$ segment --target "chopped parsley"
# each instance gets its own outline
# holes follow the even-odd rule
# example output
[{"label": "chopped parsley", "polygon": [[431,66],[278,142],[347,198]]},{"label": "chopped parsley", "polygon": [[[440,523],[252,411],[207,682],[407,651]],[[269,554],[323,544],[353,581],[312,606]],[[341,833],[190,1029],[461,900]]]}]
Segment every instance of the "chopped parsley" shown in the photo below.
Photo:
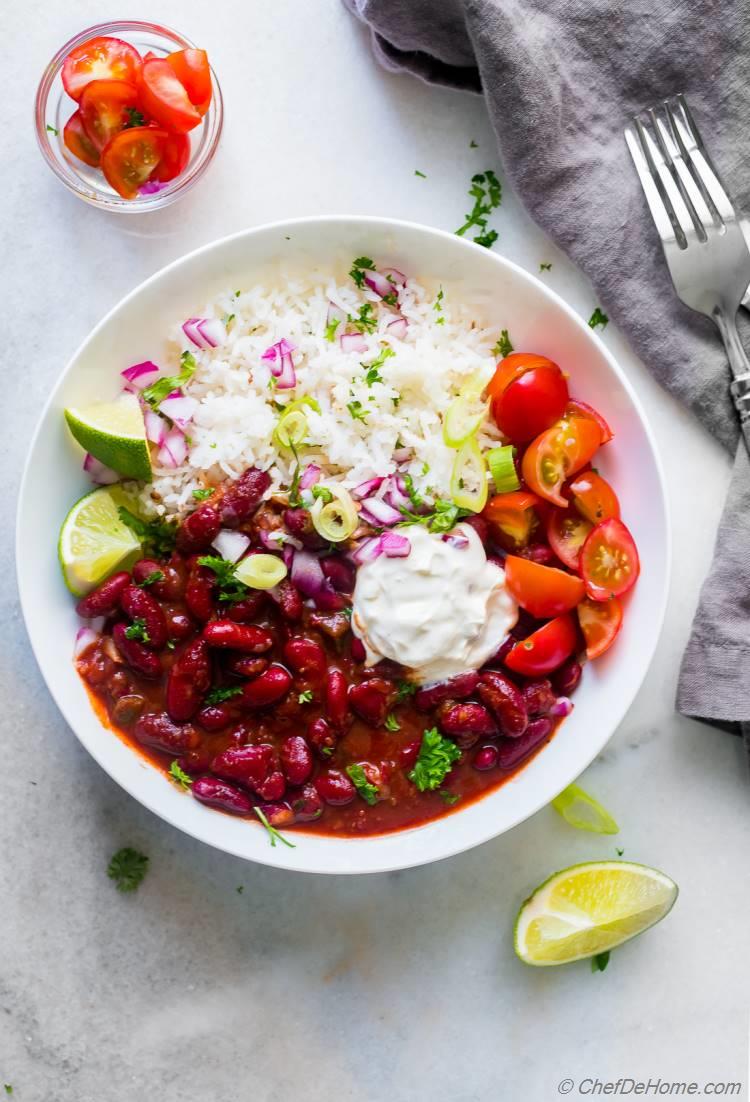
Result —
[{"label": "chopped parsley", "polygon": [[151,640],[147,630],[145,620],[141,618],[136,618],[131,625],[126,628],[125,635],[127,639],[147,643]]},{"label": "chopped parsley", "polygon": [[181,370],[179,375],[163,377],[141,390],[141,397],[155,410],[160,404],[172,391],[179,389],[189,381],[196,370],[197,364],[195,358],[191,352],[185,350],[181,355]]},{"label": "chopped parsley", "polygon": [[324,334],[325,339],[329,342],[334,343],[336,332],[341,323],[341,319],[335,318],[326,324]]},{"label": "chopped parsley", "polygon": [[233,313],[229,313],[222,316],[222,322],[226,328],[235,319],[236,315]]},{"label": "chopped parsley", "polygon": [[123,506],[119,506],[118,511],[119,518],[139,539],[143,548],[152,552],[159,558],[165,558],[171,553],[175,545],[177,530],[176,524],[157,518],[147,521],[139,517]]},{"label": "chopped parsley", "polygon": [[395,355],[393,349],[389,346],[383,345],[377,357],[368,364],[361,364],[365,371],[365,382],[369,388],[376,382],[383,383],[383,379],[379,370],[387,360]]},{"label": "chopped parsley", "polygon": [[185,791],[189,790],[190,786],[193,784],[193,780],[181,768],[176,758],[171,764],[168,771],[170,778],[180,787]]},{"label": "chopped parsley", "polygon": [[243,885],[239,885],[236,889],[237,894],[243,894],[244,890],[244,886]]},{"label": "chopped parsley", "polygon": [[470,146],[469,147],[473,149],[478,148],[478,144],[473,138],[470,142]]},{"label": "chopped parsley", "polygon": [[169,639],[166,644],[168,650],[172,651],[175,650],[176,644],[176,640],[172,639]]},{"label": "chopped parsley", "polygon": [[306,704],[312,702],[314,698],[314,693],[310,690],[304,690],[298,694],[298,704]]},{"label": "chopped parsley", "polygon": [[608,324],[609,319],[607,315],[597,306],[594,310],[588,322],[588,326],[593,329],[599,326],[603,328]]},{"label": "chopped parsley", "polygon": [[277,839],[289,848],[296,848],[295,844],[292,843],[283,837],[269,822],[266,816],[260,807],[256,806],[252,809],[268,833],[271,842],[271,846],[275,847]]},{"label": "chopped parsley", "polygon": [[415,176],[425,179],[427,178],[425,174],[419,170],[415,170],[414,173]]},{"label": "chopped parsley", "polygon": [[616,853],[618,857],[622,857],[623,856],[625,851],[624,848],[618,847],[616,847]]},{"label": "chopped parsley", "polygon": [[5,1083],[4,1086],[5,1093],[9,1096],[13,1094],[13,1085]]},{"label": "chopped parsley", "polygon": [[509,355],[514,349],[507,329],[503,329],[499,338],[492,350],[493,354],[503,358]]},{"label": "chopped parsley", "polygon": [[487,221],[489,216],[500,204],[502,200],[502,193],[501,184],[492,170],[487,170],[483,173],[479,173],[472,176],[469,196],[474,199],[473,209],[465,217],[465,222],[455,233],[459,236],[464,236],[472,227],[483,231],[472,238],[474,242],[488,248],[494,244],[498,237],[497,231],[487,229]]},{"label": "chopped parsley", "polygon": [[451,531],[463,517],[472,515],[470,510],[463,509],[457,506],[451,500],[437,498],[434,503],[429,513],[414,513],[404,508],[400,510],[407,520],[401,523],[420,524],[426,527],[432,533],[443,533]]},{"label": "chopped parsley", "polygon": [[460,798],[460,794],[450,792],[444,789],[438,789],[437,793],[446,805],[451,806],[455,805]]},{"label": "chopped parsley", "polygon": [[591,968],[592,972],[603,972],[606,968],[610,959],[610,951],[606,951],[596,955],[591,958]]},{"label": "chopped parsley", "polygon": [[401,728],[400,724],[393,713],[389,713],[386,718],[384,725],[387,730],[393,732],[399,731]]},{"label": "chopped parsley", "polygon": [[136,890],[144,879],[147,871],[149,860],[147,856],[130,847],[124,847],[115,853],[109,863],[107,871],[108,877],[115,881],[117,889],[122,892],[131,892]]},{"label": "chopped parsley", "polygon": [[222,703],[235,697],[241,694],[242,690],[241,686],[230,686],[228,687],[215,687],[209,691],[204,700],[204,704],[210,706]]},{"label": "chopped parsley", "polygon": [[206,555],[198,558],[198,564],[212,570],[215,576],[215,581],[219,591],[219,600],[234,603],[244,599],[248,592],[248,587],[235,576],[236,565],[218,556]]},{"label": "chopped parsley", "polygon": [[365,285],[365,271],[371,271],[375,269],[374,261],[370,258],[362,256],[354,260],[349,274],[358,288],[363,288]]},{"label": "chopped parsley", "polygon": [[370,412],[363,407],[362,402],[356,399],[354,399],[348,403],[346,407],[350,414],[353,420],[358,420],[367,423],[367,418]]},{"label": "chopped parsley", "polygon": [[399,681],[397,688],[396,703],[399,703],[403,701],[416,693],[418,688],[417,684],[406,679]]},{"label": "chopped parsley", "polygon": [[356,318],[349,318],[351,325],[360,333],[372,333],[377,327],[377,317],[375,314],[373,304],[369,302],[362,305]]},{"label": "chopped parsley", "polygon": [[372,806],[377,803],[378,797],[378,790],[376,786],[369,782],[363,768],[360,764],[353,764],[346,767],[346,772],[352,781],[358,793],[365,801],[368,805]]},{"label": "chopped parsley", "polygon": [[429,463],[425,462],[424,461],[421,473],[422,476],[426,476],[429,473],[430,467]]},{"label": "chopped parsley", "polygon": [[138,587],[142,588],[146,588],[164,579],[166,574],[161,570],[154,570],[144,578],[141,582],[137,583]]},{"label": "chopped parsley", "polygon": [[204,489],[199,489],[192,491],[192,497],[199,501],[204,501],[213,496],[214,490],[210,488]]},{"label": "chopped parsley", "polygon": [[461,752],[454,742],[443,737],[436,727],[424,731],[418,758],[413,768],[408,775],[420,792],[438,789],[456,761],[460,758]]},{"label": "chopped parsley", "polygon": [[441,285],[433,307],[438,316],[435,323],[442,325],[445,323],[445,319],[443,315],[443,306],[444,292]]},{"label": "chopped parsley", "polygon": [[539,268],[540,272],[547,271],[551,270],[552,265],[551,262],[541,262]]},{"label": "chopped parsley", "polygon": [[144,115],[135,108],[131,106],[124,108],[129,120],[125,124],[124,130],[126,129],[145,126],[146,120]]},{"label": "chopped parsley", "polygon": [[[59,134],[59,130],[55,127],[50,124],[46,124],[46,130],[52,133],[56,136],[60,135]],[[7,1086],[6,1089],[7,1091]]]},{"label": "chopped parsley", "polygon": [[322,500],[324,504],[329,504],[333,499],[333,495],[331,491],[328,487],[320,485],[315,485],[311,487],[311,492],[314,500]]}]

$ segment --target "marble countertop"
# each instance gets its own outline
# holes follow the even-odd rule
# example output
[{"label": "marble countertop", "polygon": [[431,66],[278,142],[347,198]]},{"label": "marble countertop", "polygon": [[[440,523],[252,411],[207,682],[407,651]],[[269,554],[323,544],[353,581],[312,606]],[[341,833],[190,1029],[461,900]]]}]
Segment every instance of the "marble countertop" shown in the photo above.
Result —
[{"label": "marble countertop", "polygon": [[[225,136],[210,175],[181,202],[157,214],[124,218],[102,214],[70,196],[44,166],[34,144],[30,109],[37,77],[60,42],[107,15],[94,0],[35,1],[5,14],[6,78],[13,91],[1,133],[3,174],[4,422],[0,445],[9,493],[0,543],[4,637],[0,689],[3,758],[0,823],[0,1079],[20,1102],[121,1102],[132,1099],[286,1102],[289,1098],[451,1102],[555,1099],[562,1079],[575,1080],[570,1097],[584,1097],[587,1077],[746,1082],[748,1051],[747,923],[750,883],[747,873],[748,777],[739,741],[674,714],[673,699],[679,661],[711,550],[729,468],[722,452],[655,384],[611,324],[604,335],[641,395],[662,448],[674,528],[673,583],[664,633],[648,677],[623,724],[582,780],[618,817],[625,857],[661,867],[681,884],[681,897],[665,924],[615,953],[605,974],[592,974],[586,963],[551,971],[528,971],[513,956],[510,927],[520,901],[547,873],[581,859],[615,856],[613,839],[574,832],[549,809],[481,848],[430,867],[367,878],[321,878],[257,867],[213,851],[155,818],[109,780],[66,728],[40,678],[22,625],[13,578],[11,509],[29,436],[51,383],[88,330],[123,294],[174,257],[239,228],[284,217],[326,212],[374,213],[423,221],[452,231],[462,220],[470,174],[491,167],[503,175],[482,100],[381,73],[371,61],[365,36],[334,0],[227,1],[209,9],[193,0],[149,0],[136,15],[173,24],[206,47],[220,76],[227,106]],[[587,317],[596,303],[585,280],[527,219],[507,186],[496,248],[532,271],[551,260],[550,284]],[[125,844],[148,853],[151,871],[137,895],[120,896],[105,875],[109,856]]]}]

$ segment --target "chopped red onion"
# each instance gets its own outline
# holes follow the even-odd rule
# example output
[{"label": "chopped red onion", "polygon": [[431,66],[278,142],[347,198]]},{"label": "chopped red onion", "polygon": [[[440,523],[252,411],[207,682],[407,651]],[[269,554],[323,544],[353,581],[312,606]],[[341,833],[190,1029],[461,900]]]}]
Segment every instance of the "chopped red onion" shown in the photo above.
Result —
[{"label": "chopped red onion", "polygon": [[149,441],[159,446],[163,444],[168,428],[166,421],[156,412],[149,407],[145,407],[143,411],[146,436]]},{"label": "chopped red onion", "polygon": [[303,595],[314,598],[325,585],[325,577],[317,557],[307,550],[295,551],[291,566],[291,579]]},{"label": "chopped red onion", "polygon": [[124,390],[133,393],[137,393],[144,388],[154,382],[160,373],[160,369],[157,365],[150,361],[147,361],[134,365],[122,371],[121,376],[125,381]]},{"label": "chopped red onion", "polygon": [[304,546],[302,542],[280,529],[269,531],[259,528],[258,533],[261,542],[266,549],[270,551],[279,552],[284,545],[288,545],[292,548],[300,549]]},{"label": "chopped red onion", "polygon": [[463,550],[469,547],[470,542],[467,536],[452,532],[443,534],[442,541],[457,549]]},{"label": "chopped red onion", "polygon": [[74,657],[79,658],[99,640],[99,634],[90,627],[80,627],[76,633],[74,647]]},{"label": "chopped red onion", "polygon": [[215,318],[189,318],[182,326],[183,331],[190,341],[197,347],[202,350],[214,348],[220,345],[226,339],[226,331],[222,322]]},{"label": "chopped red onion", "polygon": [[387,532],[380,535],[380,544],[382,552],[388,557],[405,557],[409,555],[411,550],[411,542],[407,537],[397,533],[391,532]]},{"label": "chopped red onion", "polygon": [[375,477],[359,484],[350,491],[352,497],[356,499],[361,499],[369,496],[377,491],[384,481],[384,477]]},{"label": "chopped red onion", "polygon": [[139,195],[148,195],[155,194],[163,190],[169,186],[169,181],[164,181],[148,180],[138,188]]},{"label": "chopped red onion", "polygon": [[244,555],[250,545],[250,538],[243,533],[235,530],[222,529],[211,543],[223,559],[235,563]]},{"label": "chopped red onion", "polygon": [[296,386],[296,375],[292,359],[291,354],[285,354],[281,359],[281,370],[277,377],[276,386],[278,390],[286,389],[290,389]]},{"label": "chopped red onion", "polygon": [[380,526],[390,526],[400,522],[403,518],[401,513],[387,502],[374,497],[368,497],[361,502],[362,510],[361,516],[370,523]]},{"label": "chopped red onion", "polygon": [[308,464],[302,472],[300,479],[299,486],[300,490],[304,490],[308,489],[319,481],[322,472],[320,467],[314,464]]},{"label": "chopped red onion", "polygon": [[387,325],[386,332],[398,339],[404,339],[408,329],[408,322],[406,318],[402,317],[398,317]]},{"label": "chopped red onion", "polygon": [[402,286],[406,283],[407,277],[400,270],[393,268],[383,268],[381,274],[386,277],[387,280],[398,286]]},{"label": "chopped red onion", "polygon": [[292,567],[295,555],[295,550],[290,543],[288,545],[284,546],[282,554],[283,561],[289,572],[291,572]]},{"label": "chopped red onion", "polygon": [[389,478],[388,487],[385,495],[385,499],[388,504],[396,510],[407,509],[411,510],[412,507],[411,502],[403,487],[404,486],[403,479],[399,476]]},{"label": "chopped red onion", "polygon": [[383,551],[380,537],[371,537],[361,541],[351,553],[351,558],[354,563],[359,566],[375,560]]},{"label": "chopped red onion", "polygon": [[93,482],[98,485],[110,485],[119,482],[121,477],[119,473],[106,466],[88,452],[84,458],[83,469],[90,477]]},{"label": "chopped red onion", "polygon": [[174,392],[161,402],[158,408],[160,412],[170,419],[177,428],[185,430],[191,421],[199,405],[198,401],[194,398],[182,396],[179,392]]},{"label": "chopped red onion", "polygon": [[368,347],[367,342],[362,334],[358,333],[345,333],[340,336],[340,347],[343,352],[354,352],[359,353],[366,352]]},{"label": "chopped red onion", "polygon": [[569,716],[572,712],[574,707],[573,703],[569,698],[562,696],[557,699],[550,709],[549,715],[555,718],[561,718]]},{"label": "chopped red onion", "polygon": [[184,434],[180,429],[175,427],[167,433],[157,455],[157,461],[161,466],[173,469],[180,466],[187,459],[188,447]]},{"label": "chopped red onion", "polygon": [[372,290],[382,298],[390,294],[395,293],[395,284],[390,282],[385,275],[373,270],[367,270],[363,272],[365,284]]},{"label": "chopped red onion", "polygon": [[277,380],[277,389],[290,389],[296,385],[296,375],[291,354],[296,350],[296,346],[285,338],[283,338],[262,352],[261,360],[269,363],[271,373]]}]

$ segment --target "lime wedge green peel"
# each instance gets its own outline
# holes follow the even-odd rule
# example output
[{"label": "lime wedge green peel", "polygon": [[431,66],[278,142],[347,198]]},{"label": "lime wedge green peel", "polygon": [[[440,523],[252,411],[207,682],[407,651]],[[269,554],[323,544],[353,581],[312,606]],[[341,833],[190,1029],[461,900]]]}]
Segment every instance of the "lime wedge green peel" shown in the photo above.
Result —
[{"label": "lime wedge green peel", "polygon": [[118,511],[119,506],[131,507],[133,503],[118,485],[95,490],[81,498],[71,509],[62,525],[58,547],[59,558],[65,582],[69,590],[76,596],[83,596],[119,567],[139,552],[140,544],[136,536],[119,518]]},{"label": "lime wedge green peel", "polygon": [[69,428],[76,441],[88,452],[105,465],[126,477],[151,482],[152,471],[143,415],[137,397],[131,394],[124,394],[115,401],[108,403],[98,403],[82,408],[71,407],[65,410],[65,417]]},{"label": "lime wedge green peel", "polygon": [[619,826],[610,813],[595,799],[576,784],[572,784],[556,797],[552,802],[553,808],[574,828],[602,834],[615,834],[619,832]]},{"label": "lime wedge green peel", "polygon": [[535,966],[550,966],[571,962],[605,953],[641,933],[662,919],[672,908],[678,893],[677,885],[665,874],[647,866],[621,861],[605,861],[574,865],[555,874],[537,888],[520,909],[514,931],[514,949],[524,963]]}]

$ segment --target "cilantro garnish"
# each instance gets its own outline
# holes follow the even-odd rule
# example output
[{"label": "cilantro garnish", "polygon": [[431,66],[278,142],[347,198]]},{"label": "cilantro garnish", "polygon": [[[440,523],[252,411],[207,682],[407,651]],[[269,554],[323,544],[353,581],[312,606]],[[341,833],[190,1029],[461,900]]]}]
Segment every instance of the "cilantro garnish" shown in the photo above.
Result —
[{"label": "cilantro garnish", "polygon": [[239,885],[236,889],[237,894],[243,894],[244,890],[244,886],[243,885]]},{"label": "cilantro garnish", "polygon": [[115,881],[117,889],[122,892],[128,892],[135,891],[143,880],[147,871],[149,860],[147,856],[130,847],[125,847],[116,852],[111,859],[107,871],[108,877]]},{"label": "cilantro garnish", "polygon": [[374,312],[374,308],[372,303],[368,302],[362,305],[356,318],[350,318],[349,320],[354,329],[361,333],[372,333],[377,327],[377,317]]},{"label": "cilantro garnish", "polygon": [[492,350],[492,354],[503,358],[509,355],[514,349],[507,329],[503,329],[499,338]]},{"label": "cilantro garnish", "polygon": [[589,327],[594,328],[598,326],[604,328],[608,323],[609,319],[607,315],[597,306],[594,310],[588,322]]},{"label": "cilantro garnish", "polygon": [[322,500],[324,504],[329,504],[333,499],[333,494],[328,487],[320,485],[315,485],[311,487],[312,496],[316,500]]},{"label": "cilantro garnish", "polygon": [[[50,124],[46,124],[46,130],[52,133],[56,136],[60,135],[59,134],[59,130]],[[7,1091],[7,1086],[6,1089]]]},{"label": "cilantro garnish", "polygon": [[358,288],[363,288],[365,284],[365,271],[371,270],[375,270],[375,265],[372,259],[363,256],[354,260],[349,274]]},{"label": "cilantro garnish", "polygon": [[204,489],[199,489],[192,491],[192,495],[196,500],[200,501],[204,501],[213,496],[214,490],[210,488]]},{"label": "cilantro garnish", "polygon": [[384,381],[379,371],[387,359],[396,355],[391,347],[387,345],[383,345],[377,357],[368,364],[361,364],[366,370],[365,377],[365,381],[368,387],[372,386],[376,381],[381,383]]},{"label": "cilantro garnish", "polygon": [[215,581],[219,591],[219,600],[234,603],[245,598],[249,587],[235,577],[236,565],[218,556],[206,555],[198,558],[198,564],[212,570],[215,576]]},{"label": "cilantro garnish", "polygon": [[371,806],[377,803],[378,799],[378,790],[376,786],[369,782],[362,766],[358,764],[353,764],[346,767],[346,772],[352,781],[359,795]]},{"label": "cilantro garnish", "polygon": [[591,968],[592,972],[603,972],[606,968],[610,959],[610,951],[606,951],[596,955],[591,958]]},{"label": "cilantro garnish", "polygon": [[433,307],[438,316],[435,323],[442,325],[445,321],[443,314],[443,307],[442,305],[444,297],[444,291],[441,285]]},{"label": "cilantro garnish", "polygon": [[166,377],[158,379],[149,386],[145,387],[141,392],[142,397],[154,410],[174,390],[179,389],[191,379],[197,366],[195,358],[191,352],[185,350],[181,355],[181,371],[179,375]]},{"label": "cilantro garnish", "polygon": [[241,694],[242,690],[241,686],[231,686],[227,687],[216,687],[210,690],[204,699],[204,704],[210,706],[219,704]]},{"label": "cilantro garnish", "polygon": [[193,783],[192,778],[187,775],[181,768],[176,758],[171,764],[168,771],[169,776],[178,786],[187,791]]},{"label": "cilantro garnish", "polygon": [[165,558],[171,553],[175,546],[177,527],[174,523],[157,518],[146,521],[139,517],[123,506],[119,506],[118,513],[120,520],[133,531],[140,541],[143,548],[152,552],[159,558]]},{"label": "cilantro garnish", "polygon": [[[458,507],[451,500],[437,498],[428,513],[413,512],[402,507],[399,511],[408,519],[403,523],[424,525],[429,531],[436,533],[450,532],[461,518],[471,515],[471,511]],[[418,503],[417,508],[423,504],[422,499],[415,495]]]},{"label": "cilantro garnish", "polygon": [[455,805],[460,798],[460,794],[450,792],[443,789],[438,789],[438,795],[446,805],[451,806]]},{"label": "cilantro garnish", "polygon": [[326,340],[332,343],[335,339],[336,332],[341,322],[339,318],[335,318],[326,324],[324,334]]},{"label": "cilantro garnish", "polygon": [[389,713],[386,718],[384,725],[387,731],[395,732],[400,730],[401,726],[393,713]]},{"label": "cilantro garnish", "polygon": [[304,690],[298,694],[298,704],[305,704],[310,703],[314,698],[314,693],[310,690]]},{"label": "cilantro garnish", "polygon": [[419,170],[414,170],[414,175],[421,178],[426,179],[426,174],[425,174]]},{"label": "cilantro garnish", "polygon": [[436,727],[424,732],[418,757],[413,769],[407,775],[421,792],[439,788],[445,778],[461,755],[461,751],[454,742],[443,737]]},{"label": "cilantro garnish", "polygon": [[470,146],[469,147],[473,149],[478,148],[478,144],[473,138],[470,142]]},{"label": "cilantro garnish", "polygon": [[625,851],[624,848],[619,847],[615,847],[616,849],[616,853],[618,857],[622,857],[623,856]]},{"label": "cilantro garnish", "polygon": [[405,680],[401,680],[398,684],[397,688],[396,703],[399,703],[416,693],[418,688],[417,684],[411,681]]},{"label": "cilantro garnish", "polygon": [[361,421],[366,424],[370,411],[363,407],[362,402],[356,399],[354,399],[348,403],[346,407],[350,414],[352,419]]},{"label": "cilantro garnish", "polygon": [[277,839],[290,848],[296,848],[295,844],[291,843],[281,835],[279,831],[274,828],[269,822],[266,816],[260,807],[256,806],[252,809],[265,828],[269,835],[272,847],[275,847]]},{"label": "cilantro garnish", "polygon": [[151,640],[147,630],[145,620],[141,618],[136,618],[131,625],[126,628],[125,635],[127,639],[147,643]]},{"label": "cilantro garnish", "polygon": [[159,570],[154,570],[140,582],[136,584],[141,588],[146,588],[164,579],[165,575],[163,571]]},{"label": "cilantro garnish", "polygon": [[540,272],[543,271],[550,271],[552,266],[551,262],[541,262],[539,268]]},{"label": "cilantro garnish", "polygon": [[129,105],[125,110],[128,116],[128,120],[125,125],[124,129],[126,129],[145,126],[146,121],[144,115],[135,108]]},{"label": "cilantro garnish", "polygon": [[473,176],[471,181],[472,185],[469,191],[469,196],[474,199],[474,206],[471,212],[467,214],[465,223],[455,232],[457,236],[462,236],[470,229],[475,227],[483,232],[473,238],[474,242],[488,248],[497,240],[498,234],[495,230],[487,231],[487,218],[500,204],[502,200],[502,192],[501,185],[492,169]]}]

